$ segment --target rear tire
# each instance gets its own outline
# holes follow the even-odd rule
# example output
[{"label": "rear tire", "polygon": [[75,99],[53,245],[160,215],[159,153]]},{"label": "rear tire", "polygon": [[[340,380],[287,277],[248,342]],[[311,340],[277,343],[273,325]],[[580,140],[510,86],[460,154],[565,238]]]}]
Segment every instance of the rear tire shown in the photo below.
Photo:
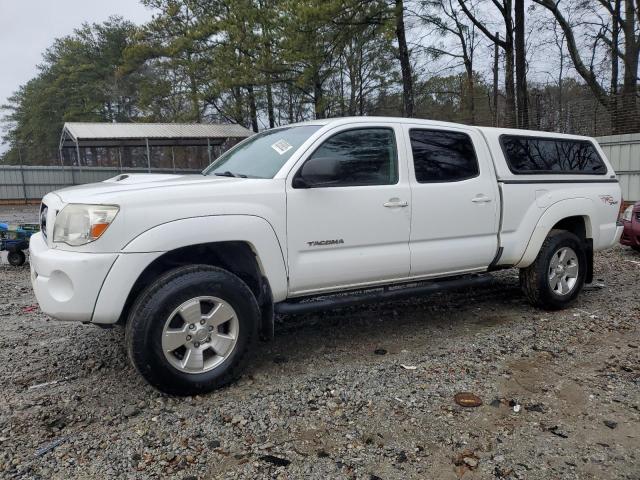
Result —
[{"label": "rear tire", "polygon": [[24,252],[20,250],[15,250],[17,251],[12,251],[8,253],[7,259],[9,264],[16,267],[21,266],[25,263],[26,259]]},{"label": "rear tire", "polygon": [[192,395],[206,393],[230,383],[241,375],[250,351],[256,340],[260,315],[258,304],[252,292],[242,280],[226,270],[206,265],[197,265],[177,268],[165,274],[145,289],[138,297],[131,310],[126,327],[125,339],[130,360],[138,372],[153,386],[163,392],[173,395]]},{"label": "rear tire", "polygon": [[639,253],[640,253],[640,246],[632,246],[631,248],[635,251]]},{"label": "rear tire", "polygon": [[584,243],[575,234],[559,230],[552,231],[543,244],[535,261],[530,266],[520,270],[520,284],[524,294],[533,306],[549,310],[556,310],[565,308],[573,302],[583,288],[587,270],[587,261]]}]

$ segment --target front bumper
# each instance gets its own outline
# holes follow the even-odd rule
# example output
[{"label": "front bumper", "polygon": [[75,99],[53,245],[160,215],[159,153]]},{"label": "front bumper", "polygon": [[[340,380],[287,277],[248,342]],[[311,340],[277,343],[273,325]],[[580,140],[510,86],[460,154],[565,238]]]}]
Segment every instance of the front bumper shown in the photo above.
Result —
[{"label": "front bumper", "polygon": [[30,249],[31,280],[36,297],[42,311],[46,314],[59,320],[82,321],[91,321],[95,305],[102,285],[111,267],[118,257],[118,253],[86,253],[65,251],[54,248],[49,248],[44,239],[42,233],[37,233],[30,238]]},{"label": "front bumper", "polygon": [[634,221],[636,222],[623,221],[623,230],[622,235],[619,242],[623,245],[634,247],[640,247],[640,222]]}]

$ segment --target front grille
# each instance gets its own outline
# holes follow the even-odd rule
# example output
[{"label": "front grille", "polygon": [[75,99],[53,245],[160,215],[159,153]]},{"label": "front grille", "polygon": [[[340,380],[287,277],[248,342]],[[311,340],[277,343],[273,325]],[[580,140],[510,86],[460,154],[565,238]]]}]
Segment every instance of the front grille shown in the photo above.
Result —
[{"label": "front grille", "polygon": [[42,203],[40,209],[40,220],[39,218],[40,229],[44,237],[47,238],[47,223],[48,211],[48,207],[46,204]]}]

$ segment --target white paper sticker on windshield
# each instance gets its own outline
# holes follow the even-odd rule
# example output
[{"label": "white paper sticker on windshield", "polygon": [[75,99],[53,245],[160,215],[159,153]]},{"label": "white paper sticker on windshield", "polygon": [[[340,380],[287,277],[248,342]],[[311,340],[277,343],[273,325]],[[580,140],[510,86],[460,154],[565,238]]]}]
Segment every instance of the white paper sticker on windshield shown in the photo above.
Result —
[{"label": "white paper sticker on windshield", "polygon": [[280,139],[275,143],[271,146],[277,153],[281,155],[293,148],[293,146],[283,139]]}]

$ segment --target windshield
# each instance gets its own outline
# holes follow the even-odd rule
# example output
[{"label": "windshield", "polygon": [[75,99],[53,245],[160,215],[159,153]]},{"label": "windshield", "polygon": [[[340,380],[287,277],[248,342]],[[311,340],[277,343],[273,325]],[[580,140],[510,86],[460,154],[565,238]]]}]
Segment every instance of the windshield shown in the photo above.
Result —
[{"label": "windshield", "polygon": [[253,178],[273,178],[280,169],[296,150],[315,132],[322,127],[318,125],[309,125],[305,126],[285,127],[265,131],[255,135],[223,154],[210,165],[203,173],[207,175],[214,175]]}]

